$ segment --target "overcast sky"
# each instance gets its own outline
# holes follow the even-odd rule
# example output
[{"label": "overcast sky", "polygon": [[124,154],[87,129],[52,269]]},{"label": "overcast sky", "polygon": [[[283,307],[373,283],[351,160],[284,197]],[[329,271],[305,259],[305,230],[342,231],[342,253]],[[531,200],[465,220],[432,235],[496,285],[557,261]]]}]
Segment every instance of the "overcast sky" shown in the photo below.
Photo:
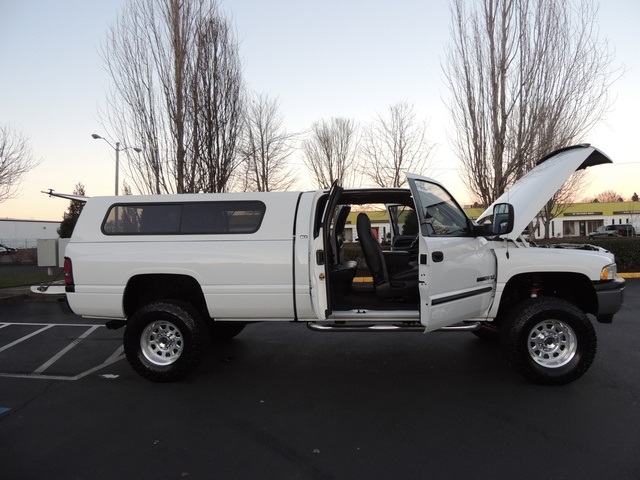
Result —
[{"label": "overcast sky", "polygon": [[[280,98],[281,112],[290,131],[304,131],[314,121],[335,116],[351,118],[362,123],[385,111],[388,105],[404,99],[414,104],[420,116],[430,121],[428,136],[436,146],[430,175],[444,183],[463,204],[469,198],[459,177],[457,160],[449,148],[446,133],[449,121],[442,101],[447,95],[440,66],[449,37],[449,12],[447,0],[326,0],[319,2],[300,0],[226,0],[221,3],[236,27],[248,88]],[[24,179],[20,198],[0,203],[0,218],[60,220],[69,202],[48,198],[38,192],[50,188],[70,194],[77,182],[84,183],[88,195],[112,195],[114,188],[114,151],[104,142],[91,139],[91,133],[103,134],[98,119],[98,110],[110,85],[98,53],[108,27],[114,21],[126,0],[0,0],[0,122],[12,125],[30,138],[35,155],[43,162]],[[635,143],[639,128],[640,96],[640,0],[609,0],[600,6],[600,31],[614,45],[618,62],[628,70],[615,86],[616,101],[608,118],[583,140],[597,146],[612,158],[615,165],[592,168],[591,194],[614,188],[627,198],[640,189],[640,155]],[[308,175],[300,159],[293,159],[303,179]]]}]

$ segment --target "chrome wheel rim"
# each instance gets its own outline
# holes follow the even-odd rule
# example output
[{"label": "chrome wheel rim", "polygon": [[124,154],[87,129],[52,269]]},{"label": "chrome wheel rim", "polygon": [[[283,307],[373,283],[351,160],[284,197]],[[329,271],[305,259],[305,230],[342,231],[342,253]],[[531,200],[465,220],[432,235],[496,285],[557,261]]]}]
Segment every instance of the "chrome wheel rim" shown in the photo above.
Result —
[{"label": "chrome wheel rim", "polygon": [[577,341],[576,336],[572,328],[564,322],[557,320],[545,320],[535,325],[531,330],[528,337],[528,352],[532,359],[538,364],[547,368],[558,368],[563,366],[570,362],[575,356],[577,349]]},{"label": "chrome wheel rim", "polygon": [[177,361],[184,349],[184,343],[182,335],[177,326],[170,322],[164,321],[150,323],[144,330],[141,336],[140,345],[142,353],[147,360],[156,365],[161,366],[169,365]]}]

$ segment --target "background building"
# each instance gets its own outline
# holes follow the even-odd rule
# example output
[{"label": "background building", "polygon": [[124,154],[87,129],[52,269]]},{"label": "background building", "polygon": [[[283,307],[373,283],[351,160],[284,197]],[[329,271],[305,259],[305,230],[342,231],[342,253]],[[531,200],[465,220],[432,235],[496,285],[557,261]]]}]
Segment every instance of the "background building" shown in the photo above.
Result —
[{"label": "background building", "polygon": [[38,239],[57,239],[58,235],[57,230],[61,223],[59,222],[28,220],[4,219],[0,219],[0,243],[19,249],[36,248]]}]

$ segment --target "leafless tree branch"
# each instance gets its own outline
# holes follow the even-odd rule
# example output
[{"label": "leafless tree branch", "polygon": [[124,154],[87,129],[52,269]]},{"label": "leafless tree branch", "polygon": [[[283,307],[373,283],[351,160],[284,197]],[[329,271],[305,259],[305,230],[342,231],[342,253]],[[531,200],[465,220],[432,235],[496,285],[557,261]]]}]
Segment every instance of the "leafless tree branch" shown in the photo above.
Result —
[{"label": "leafless tree branch", "polygon": [[399,102],[389,106],[386,118],[379,114],[377,119],[366,126],[364,130],[361,148],[361,163],[364,175],[369,177],[375,184],[384,187],[400,187],[407,181],[402,172],[407,171],[422,173],[428,166],[429,157],[433,147],[426,140],[427,121],[419,122],[416,118],[413,105],[406,102]]},{"label": "leafless tree branch", "polygon": [[543,2],[532,0],[482,0],[476,8],[463,0],[452,0],[452,38],[443,68],[451,94],[448,106],[453,123],[452,143],[462,162],[467,188],[485,205],[492,203],[509,186],[528,171],[541,156],[557,148],[578,142],[605,115],[611,104],[609,88],[621,73],[613,67],[613,53],[606,41],[600,39],[597,27],[597,8],[592,0],[550,0]]},{"label": "leafless tree branch", "polygon": [[244,190],[259,191],[289,190],[296,182],[298,178],[287,161],[293,150],[293,141],[296,135],[287,132],[283,125],[283,119],[279,112],[279,104],[277,99],[273,99],[265,94],[254,94],[248,103],[245,114],[244,133],[241,151],[245,169],[245,182]]},{"label": "leafless tree branch", "polygon": [[28,138],[21,132],[7,125],[0,124],[0,202],[17,197],[19,194],[21,181],[28,172],[37,166],[41,162],[34,157]]},{"label": "leafless tree branch", "polygon": [[243,83],[237,42],[228,21],[221,14],[216,0],[132,0],[109,31],[102,53],[105,67],[114,83],[101,116],[106,129],[123,144],[139,146],[144,150],[140,155],[128,154],[127,171],[136,189],[144,193],[182,193],[204,191],[224,191],[237,163],[236,149],[241,119]]},{"label": "leafless tree branch", "polygon": [[357,169],[356,159],[358,144],[355,122],[349,119],[341,118],[331,118],[331,120],[322,120],[313,124],[309,137],[303,141],[302,149],[305,163],[313,177],[313,179],[319,188],[328,188],[336,180],[343,186],[353,186]]}]

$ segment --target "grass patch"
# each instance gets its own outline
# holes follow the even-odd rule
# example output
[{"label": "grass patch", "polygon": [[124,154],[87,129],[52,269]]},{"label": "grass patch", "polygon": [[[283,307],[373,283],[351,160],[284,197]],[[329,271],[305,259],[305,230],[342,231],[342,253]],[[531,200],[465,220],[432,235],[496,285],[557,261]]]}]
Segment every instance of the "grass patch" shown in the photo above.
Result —
[{"label": "grass patch", "polygon": [[4,275],[0,275],[0,288],[27,286],[50,282],[57,278],[56,276],[43,274],[8,274]]}]

